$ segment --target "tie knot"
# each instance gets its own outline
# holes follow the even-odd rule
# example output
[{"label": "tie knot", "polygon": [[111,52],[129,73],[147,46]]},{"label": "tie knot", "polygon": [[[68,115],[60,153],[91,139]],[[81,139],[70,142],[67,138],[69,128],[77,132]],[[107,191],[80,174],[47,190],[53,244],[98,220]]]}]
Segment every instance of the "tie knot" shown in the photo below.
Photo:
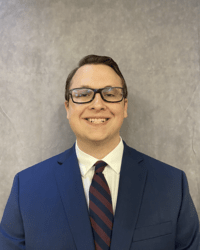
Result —
[{"label": "tie knot", "polygon": [[107,164],[103,161],[98,161],[94,164],[95,168],[95,173],[102,173],[104,169]]}]

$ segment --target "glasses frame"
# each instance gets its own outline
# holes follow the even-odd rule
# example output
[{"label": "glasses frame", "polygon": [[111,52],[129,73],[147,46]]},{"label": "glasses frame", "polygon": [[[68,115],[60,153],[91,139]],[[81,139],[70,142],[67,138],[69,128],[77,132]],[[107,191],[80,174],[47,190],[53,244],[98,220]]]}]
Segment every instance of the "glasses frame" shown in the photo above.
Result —
[{"label": "glasses frame", "polygon": [[[111,103],[117,103],[122,101],[124,97],[124,88],[120,87],[108,87],[104,88],[97,89],[89,88],[75,88],[70,90],[69,92],[69,96],[71,96],[72,101],[75,103],[80,104],[84,104],[89,103],[93,101],[97,93],[100,93],[101,98],[106,102]],[[88,89],[94,91],[94,93],[93,97],[90,101],[86,102],[77,102],[73,100],[72,92],[73,90],[77,90],[78,89]],[[104,90],[108,88],[115,88],[122,89],[123,91],[122,99],[119,101],[111,101],[113,102],[105,100],[102,93],[103,89]]]}]

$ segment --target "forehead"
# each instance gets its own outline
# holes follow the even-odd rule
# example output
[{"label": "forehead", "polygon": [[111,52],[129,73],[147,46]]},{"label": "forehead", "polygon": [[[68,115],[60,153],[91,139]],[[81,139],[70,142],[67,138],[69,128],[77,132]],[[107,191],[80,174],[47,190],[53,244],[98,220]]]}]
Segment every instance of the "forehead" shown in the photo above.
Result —
[{"label": "forehead", "polygon": [[122,81],[121,79],[115,71],[110,67],[106,65],[100,64],[96,65],[90,64],[83,66],[79,68],[73,77],[72,80],[70,88],[88,87],[95,88],[102,88],[108,86],[122,87]]}]

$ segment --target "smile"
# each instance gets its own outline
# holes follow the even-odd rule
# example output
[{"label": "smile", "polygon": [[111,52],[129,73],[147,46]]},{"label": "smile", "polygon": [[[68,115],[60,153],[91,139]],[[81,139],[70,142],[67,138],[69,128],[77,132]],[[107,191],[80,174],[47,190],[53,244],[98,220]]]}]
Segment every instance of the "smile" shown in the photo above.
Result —
[{"label": "smile", "polygon": [[86,120],[90,122],[95,124],[99,124],[103,123],[109,119],[110,118],[86,118]]}]

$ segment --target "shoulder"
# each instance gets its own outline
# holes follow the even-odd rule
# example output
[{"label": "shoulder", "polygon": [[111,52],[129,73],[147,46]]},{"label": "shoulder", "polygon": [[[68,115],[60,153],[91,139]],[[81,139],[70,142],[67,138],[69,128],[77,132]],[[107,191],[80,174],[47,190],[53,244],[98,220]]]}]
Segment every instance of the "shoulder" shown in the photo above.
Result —
[{"label": "shoulder", "polygon": [[181,176],[186,174],[181,170],[175,167],[161,161],[145,154],[134,149],[135,148],[130,147],[124,143],[124,149],[126,153],[126,155],[128,155],[136,160],[140,165],[142,167],[146,168],[149,174],[160,175],[165,176],[165,178],[170,177],[177,177],[181,178],[183,177]]},{"label": "shoulder", "polygon": [[171,195],[177,199],[182,197],[182,192],[188,193],[189,191],[188,181],[185,173],[181,170],[168,164],[158,160],[145,154],[138,151],[126,145],[125,147],[126,153],[127,154],[133,159],[137,159],[137,163],[140,168],[143,168],[147,175],[146,176],[146,188],[147,192],[158,192],[155,190],[159,190],[159,194],[163,194],[161,196],[165,197],[167,193],[167,195]]},{"label": "shoulder", "polygon": [[32,179],[37,176],[47,176],[51,174],[54,170],[54,169],[63,163],[68,157],[75,152],[74,150],[74,146],[65,151],[52,157],[45,160],[27,168],[17,173],[17,174],[19,177],[20,178],[26,178],[26,180],[29,176]]}]

